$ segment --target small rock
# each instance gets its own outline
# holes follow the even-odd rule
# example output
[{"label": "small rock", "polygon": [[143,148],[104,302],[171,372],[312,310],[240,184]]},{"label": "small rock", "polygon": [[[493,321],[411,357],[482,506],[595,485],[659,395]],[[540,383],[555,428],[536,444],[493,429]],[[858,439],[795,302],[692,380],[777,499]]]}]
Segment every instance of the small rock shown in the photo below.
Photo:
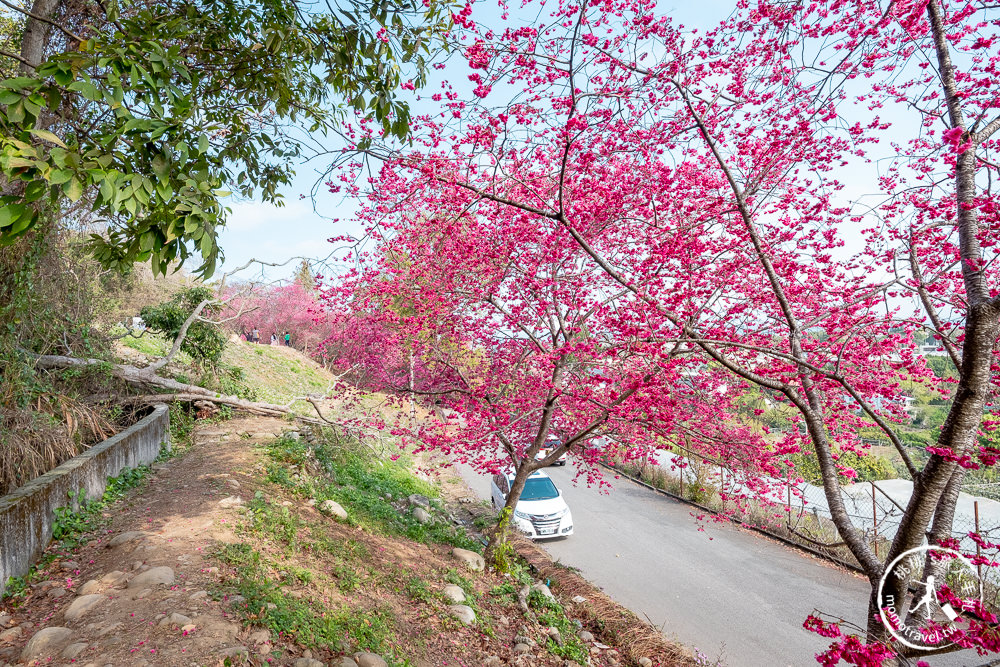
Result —
[{"label": "small rock", "polygon": [[413,494],[408,497],[408,501],[411,506],[420,507],[426,509],[430,507],[430,499],[424,495],[418,494]]},{"label": "small rock", "polygon": [[113,538],[108,542],[108,547],[117,547],[124,544],[142,539],[146,537],[146,533],[139,531],[129,531],[127,532],[121,533]]},{"label": "small rock", "polygon": [[270,630],[262,629],[251,633],[248,638],[249,642],[257,645],[267,643],[270,641],[271,637]]},{"label": "small rock", "polygon": [[316,498],[312,498],[308,500],[306,504],[311,507],[314,507],[317,503]]},{"label": "small rock", "polygon": [[545,628],[544,631],[547,635],[552,636],[559,634],[559,632],[558,628],[550,626],[550,627]]},{"label": "small rock", "polygon": [[107,635],[118,630],[123,626],[122,622],[114,622],[98,630],[96,634],[99,638]]},{"label": "small rock", "polygon": [[79,619],[89,612],[106,599],[104,595],[96,594],[91,594],[79,597],[68,607],[64,613],[64,618],[68,621],[75,621]]},{"label": "small rock", "polygon": [[249,652],[245,646],[235,646],[222,649],[217,654],[221,656],[231,658],[245,658],[249,656]]},{"label": "small rock", "polygon": [[515,655],[519,655],[529,653],[532,648],[526,644],[522,643],[518,643],[513,647],[513,651]]},{"label": "small rock", "polygon": [[88,644],[84,642],[79,642],[71,644],[62,651],[61,656],[62,657],[69,660],[75,660],[88,646]]},{"label": "small rock", "polygon": [[360,652],[353,655],[354,660],[359,667],[387,667],[387,663],[377,654],[366,652]]},{"label": "small rock", "polygon": [[313,658],[309,657],[303,657],[296,660],[292,663],[293,667],[326,667],[325,663]]},{"label": "small rock", "polygon": [[79,564],[75,561],[71,560],[67,560],[62,562],[60,566],[62,571],[74,571],[80,568]]},{"label": "small rock", "polygon": [[474,610],[470,607],[466,605],[452,604],[454,605],[449,605],[449,609],[453,615],[455,615],[463,624],[470,625],[475,622],[476,618]]},{"label": "small rock", "polygon": [[126,579],[128,575],[121,571],[116,570],[106,574],[101,578],[101,582],[113,585],[117,585],[121,583]]},{"label": "small rock", "polygon": [[348,517],[346,510],[337,502],[329,499],[322,502],[320,506],[321,511],[332,515],[342,520],[346,520]]},{"label": "small rock", "polygon": [[458,604],[465,602],[466,597],[462,588],[456,585],[450,584],[443,589],[444,596],[452,602]]},{"label": "small rock", "polygon": [[223,508],[230,508],[239,506],[243,505],[243,500],[238,496],[230,496],[219,501],[219,506]]},{"label": "small rock", "polygon": [[548,599],[554,599],[554,596],[547,585],[543,583],[537,583],[531,587],[531,591],[538,592]]},{"label": "small rock", "polygon": [[413,512],[413,516],[419,523],[423,524],[427,524],[432,522],[433,520],[430,514],[424,509],[418,506]]},{"label": "small rock", "polygon": [[74,632],[68,628],[55,626],[51,626],[43,629],[33,635],[24,648],[21,654],[21,660],[27,662],[39,657],[56,655],[70,643]]},{"label": "small rock", "polygon": [[358,667],[357,663],[351,658],[347,657],[343,657],[339,663],[337,663],[336,667]]},{"label": "small rock", "polygon": [[485,562],[483,558],[480,554],[464,549],[458,548],[454,548],[452,554],[469,568],[475,571],[483,571],[485,568]]},{"label": "small rock", "polygon": [[145,571],[135,576],[128,584],[128,589],[141,589],[148,586],[165,585],[173,585],[175,578],[173,569],[167,566],[158,566]]},{"label": "small rock", "polygon": [[22,627],[13,627],[0,632],[0,641],[5,643],[14,641],[20,638],[23,633]]},{"label": "small rock", "polygon": [[133,599],[144,599],[151,595],[153,591],[152,588],[147,587],[134,594]]},{"label": "small rock", "polygon": [[289,507],[293,505],[294,504],[290,501],[286,501],[288,500],[281,502],[281,506],[285,507]]},{"label": "small rock", "polygon": [[497,656],[488,656],[483,662],[483,667],[502,667],[502,660]]},{"label": "small rock", "polygon": [[652,667],[653,663],[651,659],[647,657],[640,657],[637,662],[640,667]]},{"label": "small rock", "polygon": [[226,600],[226,604],[231,606],[236,605],[240,603],[245,602],[246,598],[241,595],[236,594],[229,596]]},{"label": "small rock", "polygon": [[577,634],[581,640],[585,642],[590,642],[595,640],[593,634],[588,631],[582,631]]},{"label": "small rock", "polygon": [[525,644],[529,646],[529,647],[533,647],[536,643],[534,640],[527,636],[523,635],[519,635],[514,637],[514,642],[516,643]]},{"label": "small rock", "polygon": [[599,649],[605,650],[610,648],[610,646],[608,646],[599,642],[594,642],[594,646]]},{"label": "small rock", "polygon": [[197,625],[190,623],[181,627],[181,631],[185,634],[189,634],[197,629]]},{"label": "small rock", "polygon": [[239,490],[241,487],[240,483],[234,479],[225,479],[225,485],[230,488],[234,490]]},{"label": "small rock", "polygon": [[98,589],[100,585],[98,581],[94,580],[89,580],[80,587],[79,592],[82,595],[88,595],[94,593]]},{"label": "small rock", "polygon": [[49,590],[47,593],[47,597],[55,599],[65,596],[67,592],[65,588],[61,587],[57,587]]},{"label": "small rock", "polygon": [[582,603],[587,601],[587,598],[584,597],[580,595],[579,595],[572,597],[572,602],[577,604]]},{"label": "small rock", "polygon": [[189,597],[190,600],[200,600],[209,596],[206,590],[202,590],[191,594]]},{"label": "small rock", "polygon": [[159,621],[158,626],[175,626],[179,627],[187,625],[191,623],[191,619],[187,616],[176,612],[171,613],[171,614]]}]

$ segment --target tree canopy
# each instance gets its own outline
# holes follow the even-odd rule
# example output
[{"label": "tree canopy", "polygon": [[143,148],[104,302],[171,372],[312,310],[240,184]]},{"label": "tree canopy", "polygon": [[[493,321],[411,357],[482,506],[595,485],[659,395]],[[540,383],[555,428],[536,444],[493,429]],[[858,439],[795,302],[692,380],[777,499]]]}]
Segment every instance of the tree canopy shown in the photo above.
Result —
[{"label": "tree canopy", "polygon": [[[742,3],[733,15],[709,31],[686,30],[645,2],[608,0],[591,3],[558,2],[543,21],[463,26],[473,91],[467,96],[445,84],[437,106],[419,119],[413,146],[398,150],[373,138],[374,153],[385,162],[362,201],[372,250],[334,303],[367,319],[376,313],[423,345],[423,365],[439,369],[420,386],[384,373],[386,389],[432,395],[458,416],[452,428],[427,427],[415,436],[440,449],[477,453],[473,460],[486,470],[501,462],[527,475],[535,464],[522,464],[550,432],[570,425],[562,447],[586,464],[590,454],[583,408],[613,424],[618,401],[639,402],[613,435],[637,456],[656,446],[687,447],[742,474],[745,488],[763,499],[792,454],[808,449],[815,457],[831,514],[841,538],[872,582],[867,644],[820,623],[808,626],[836,638],[823,663],[879,664],[893,656],[966,647],[994,650],[989,617],[970,614],[945,636],[928,631],[921,647],[900,643],[879,617],[887,599],[905,600],[906,582],[895,578],[878,588],[886,563],[924,542],[954,545],[954,507],[967,470],[996,463],[998,453],[979,439],[997,425],[986,413],[996,394],[1000,299],[997,283],[995,160],[1000,114],[996,72],[1000,22],[978,2]],[[889,551],[878,553],[844,505],[841,488],[858,477],[849,462],[868,452],[862,433],[875,428],[886,438],[915,484]],[[954,399],[937,441],[918,464],[902,441],[902,383],[916,383]],[[780,434],[739,427],[740,396],[763,391],[792,408],[797,427]],[[955,370],[953,381],[939,378],[920,355],[915,333],[929,332]],[[439,341],[451,340],[473,367],[467,370],[439,353]],[[404,316],[373,305],[400,297],[421,305]],[[848,194],[848,185],[873,193],[864,205]],[[588,370],[572,376],[559,369],[569,363]]]},{"label": "tree canopy", "polygon": [[225,223],[225,199],[232,194],[278,203],[280,186],[287,184],[307,133],[335,132],[348,113],[373,117],[384,133],[402,138],[409,130],[409,111],[396,93],[422,83],[450,16],[447,3],[404,1],[313,6],[280,0],[204,0],[66,3],[61,0],[35,0],[30,9],[8,4],[23,20],[23,29],[3,27],[14,34],[0,54],[1,74],[18,67],[17,75],[0,80],[0,243],[8,245],[39,224],[42,211],[84,200],[88,217],[99,219],[103,230],[90,236],[90,249],[105,266],[123,269],[138,261],[149,261],[157,272],[195,255],[201,261],[196,273],[211,276],[219,258],[218,231]]}]

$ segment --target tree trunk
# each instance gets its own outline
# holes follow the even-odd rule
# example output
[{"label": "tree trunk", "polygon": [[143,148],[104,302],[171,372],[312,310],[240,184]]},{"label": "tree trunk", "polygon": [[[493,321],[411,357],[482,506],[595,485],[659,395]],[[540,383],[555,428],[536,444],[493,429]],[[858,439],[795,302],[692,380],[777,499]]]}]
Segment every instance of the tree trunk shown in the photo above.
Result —
[{"label": "tree trunk", "polygon": [[226,405],[260,415],[279,417],[291,415],[300,421],[312,424],[334,426],[338,425],[323,417],[314,401],[308,398],[301,399],[311,403],[316,410],[319,418],[306,417],[293,412],[288,405],[281,405],[251,401],[235,396],[220,394],[195,385],[181,383],[175,380],[158,376],[148,369],[121,364],[110,364],[104,361],[93,359],[83,359],[54,355],[40,355],[35,358],[37,367],[45,369],[103,367],[110,366],[111,375],[131,385],[143,387],[157,387],[174,392],[167,394],[149,394],[140,396],[102,397],[121,402],[142,403],[151,403],[175,400],[184,401],[206,401],[222,405]]},{"label": "tree trunk", "polygon": [[506,538],[513,522],[513,513],[522,493],[528,477],[538,469],[531,458],[525,457],[520,463],[510,489],[506,497],[504,506],[500,511],[500,518],[495,528],[490,532],[489,541],[485,550],[484,558],[488,566],[499,571],[504,571],[508,568],[503,546],[506,542]]}]

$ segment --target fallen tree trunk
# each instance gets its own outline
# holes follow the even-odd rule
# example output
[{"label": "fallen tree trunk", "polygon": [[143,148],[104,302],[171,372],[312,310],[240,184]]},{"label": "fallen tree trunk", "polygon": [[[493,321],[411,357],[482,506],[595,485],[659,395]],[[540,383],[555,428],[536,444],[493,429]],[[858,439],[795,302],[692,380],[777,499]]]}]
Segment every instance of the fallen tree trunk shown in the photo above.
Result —
[{"label": "fallen tree trunk", "polygon": [[[134,396],[113,396],[99,397],[123,403],[154,403],[168,401],[182,401],[186,402],[205,401],[220,405],[225,405],[263,416],[283,417],[290,416],[305,423],[346,428],[343,424],[339,424],[326,418],[322,413],[314,398],[306,396],[298,397],[286,405],[258,402],[216,392],[195,385],[183,383],[157,375],[152,368],[142,368],[125,364],[117,364],[95,359],[85,359],[56,355],[35,355],[36,367],[44,369],[88,368],[96,367],[109,368],[112,376],[131,385],[147,388],[155,387],[167,390],[172,393],[150,394]],[[291,411],[291,406],[297,400],[302,400],[311,404],[316,412],[318,417],[305,416]]]}]

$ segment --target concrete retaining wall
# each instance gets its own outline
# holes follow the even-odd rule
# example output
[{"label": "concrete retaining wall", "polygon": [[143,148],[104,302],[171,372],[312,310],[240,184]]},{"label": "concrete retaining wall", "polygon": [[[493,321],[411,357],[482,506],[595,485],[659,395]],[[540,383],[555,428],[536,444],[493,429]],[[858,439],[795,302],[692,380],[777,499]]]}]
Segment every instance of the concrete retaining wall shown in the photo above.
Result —
[{"label": "concrete retaining wall", "polygon": [[116,476],[124,469],[152,463],[163,447],[169,449],[169,416],[167,405],[156,405],[152,413],[127,429],[39,477],[8,495],[0,497],[0,593],[6,587],[8,577],[25,575],[52,539],[56,508],[76,504],[75,496],[83,489],[87,500],[99,499],[105,491],[107,479]]}]

